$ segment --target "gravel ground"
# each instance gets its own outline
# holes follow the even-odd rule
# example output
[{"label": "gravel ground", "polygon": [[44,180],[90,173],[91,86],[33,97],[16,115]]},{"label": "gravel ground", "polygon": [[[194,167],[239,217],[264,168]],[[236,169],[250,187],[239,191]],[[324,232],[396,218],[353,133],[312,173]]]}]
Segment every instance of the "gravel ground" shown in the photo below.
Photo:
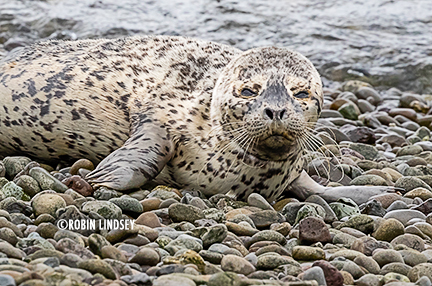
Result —
[{"label": "gravel ground", "polygon": [[[252,194],[245,203],[220,194],[206,199],[199,194],[160,186],[152,190],[137,190],[126,195],[106,188],[93,189],[83,178],[95,166],[84,158],[69,167],[58,170],[25,157],[6,157],[0,163],[0,285],[42,286],[47,285],[104,285],[117,286],[128,285],[181,286],[207,285],[211,286],[260,285],[432,285],[432,155],[430,101],[431,95],[404,93],[394,88],[379,92],[365,82],[349,81],[341,84],[337,89],[325,89],[325,106],[315,134],[326,144],[308,155],[309,163],[304,167],[316,181],[325,186],[358,185],[394,186],[397,192],[370,197],[368,202],[357,206],[355,199],[341,198],[336,202],[328,202],[315,195],[303,202],[285,197],[272,206],[260,195]],[[106,229],[106,221],[127,222],[135,218],[134,228]],[[95,230],[73,226],[70,222],[95,222]]]}]

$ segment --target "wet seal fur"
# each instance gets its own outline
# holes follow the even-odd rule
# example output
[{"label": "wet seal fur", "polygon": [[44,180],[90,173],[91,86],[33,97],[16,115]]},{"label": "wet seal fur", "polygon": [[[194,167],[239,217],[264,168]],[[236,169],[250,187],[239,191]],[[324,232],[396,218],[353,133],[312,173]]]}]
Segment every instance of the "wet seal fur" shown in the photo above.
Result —
[{"label": "wet seal fur", "polygon": [[164,184],[179,188],[197,189],[208,195],[228,192],[238,197],[246,197],[252,193],[259,193],[271,201],[277,199],[289,185],[298,186],[290,189],[302,198],[312,193],[322,193],[327,190],[316,184],[304,173],[300,176],[304,162],[304,148],[299,140],[307,128],[313,127],[320,114],[323,98],[320,76],[310,61],[300,54],[284,48],[270,47],[252,49],[244,52],[230,46],[182,37],[149,36],[110,40],[51,41],[33,45],[11,55],[0,62],[0,135],[0,155],[22,154],[47,161],[87,158],[100,165],[86,177],[92,184],[122,190],[136,188],[149,183]]}]

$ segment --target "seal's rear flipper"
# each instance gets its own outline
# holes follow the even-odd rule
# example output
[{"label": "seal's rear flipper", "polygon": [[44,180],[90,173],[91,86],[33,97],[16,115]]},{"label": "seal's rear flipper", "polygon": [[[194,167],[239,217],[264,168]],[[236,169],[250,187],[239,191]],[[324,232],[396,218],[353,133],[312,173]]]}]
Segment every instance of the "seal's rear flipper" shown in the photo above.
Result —
[{"label": "seal's rear flipper", "polygon": [[87,175],[86,179],[96,187],[103,186],[121,191],[140,187],[151,180],[156,177],[170,159],[174,150],[174,146],[167,133],[166,129],[158,126],[151,129],[152,130],[141,128],[141,131],[136,132],[125,142],[123,146],[112,153],[99,163],[96,169]]},{"label": "seal's rear flipper", "polygon": [[310,196],[315,194],[320,196],[328,202],[334,202],[343,197],[351,199],[358,204],[366,203],[372,196],[388,193],[393,193],[396,191],[394,187],[386,186],[350,186],[328,187],[322,186],[316,183],[304,170],[297,179],[293,182],[289,188],[289,191],[293,193],[298,199],[305,200]]}]

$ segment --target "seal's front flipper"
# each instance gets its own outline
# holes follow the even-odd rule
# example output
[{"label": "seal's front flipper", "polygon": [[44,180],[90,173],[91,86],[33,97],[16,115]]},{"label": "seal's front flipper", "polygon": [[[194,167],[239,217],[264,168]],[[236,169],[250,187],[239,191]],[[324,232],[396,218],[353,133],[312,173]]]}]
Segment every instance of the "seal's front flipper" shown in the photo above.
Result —
[{"label": "seal's front flipper", "polygon": [[395,193],[396,189],[390,186],[341,186],[337,187],[326,187],[324,191],[317,195],[319,195],[328,202],[334,202],[343,197],[350,198],[359,205],[366,202],[370,200],[371,197],[378,195],[389,193]]},{"label": "seal's front flipper", "polygon": [[370,197],[377,195],[388,193],[395,193],[395,187],[385,186],[350,186],[328,187],[324,187],[315,182],[304,170],[297,179],[293,182],[289,188],[289,191],[293,193],[297,197],[302,200],[306,200],[310,195],[319,195],[328,202],[334,202],[343,197],[350,198],[358,204],[366,203]]},{"label": "seal's front flipper", "polygon": [[166,129],[156,124],[152,124],[152,128],[141,128],[136,132],[125,142],[123,146],[112,153],[99,163],[96,169],[87,175],[86,179],[96,187],[103,186],[121,191],[140,187],[151,180],[156,177],[170,159],[174,150],[174,146],[167,133]]}]

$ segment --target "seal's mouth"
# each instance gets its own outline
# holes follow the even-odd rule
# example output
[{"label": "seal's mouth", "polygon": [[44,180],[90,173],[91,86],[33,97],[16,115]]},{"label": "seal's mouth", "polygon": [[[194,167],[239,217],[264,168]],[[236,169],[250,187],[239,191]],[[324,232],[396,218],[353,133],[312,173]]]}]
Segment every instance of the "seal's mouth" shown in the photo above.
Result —
[{"label": "seal's mouth", "polygon": [[254,149],[255,156],[261,159],[274,161],[278,161],[285,160],[293,149],[293,145],[295,145],[295,138],[291,134],[287,132],[279,133],[270,135],[264,138],[257,143]]}]

